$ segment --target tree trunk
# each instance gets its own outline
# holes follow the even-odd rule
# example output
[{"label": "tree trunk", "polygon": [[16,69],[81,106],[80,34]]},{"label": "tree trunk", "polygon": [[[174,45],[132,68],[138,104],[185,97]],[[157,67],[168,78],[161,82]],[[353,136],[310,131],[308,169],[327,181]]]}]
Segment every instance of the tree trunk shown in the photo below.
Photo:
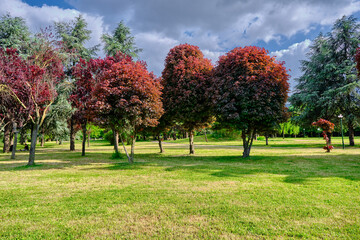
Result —
[{"label": "tree trunk", "polygon": [[8,153],[10,150],[10,138],[11,130],[11,126],[12,125],[8,124],[5,126],[4,133],[4,137],[3,142],[4,144],[3,149],[3,153]]},{"label": "tree trunk", "polygon": [[194,131],[192,130],[190,131],[189,132],[189,142],[190,154],[195,154],[194,147]]},{"label": "tree trunk", "polygon": [[56,138],[56,144],[58,144],[58,138]]},{"label": "tree trunk", "polygon": [[175,132],[172,134],[174,142],[176,139],[177,141],[176,133]]},{"label": "tree trunk", "polygon": [[205,141],[208,142],[207,133],[205,128],[204,133],[205,137]]},{"label": "tree trunk", "polygon": [[136,139],[136,135],[135,132],[133,138],[132,136],[131,149],[131,163],[135,162],[134,161],[134,155],[135,145]]},{"label": "tree trunk", "polygon": [[254,137],[254,136],[256,133],[256,131],[254,130],[250,130],[249,135],[248,137],[245,131],[246,130],[242,130],[243,147],[244,149],[243,154],[243,158],[246,158],[250,156],[250,153]]},{"label": "tree trunk", "polygon": [[26,143],[26,131],[24,127],[20,130],[20,144],[23,145]]},{"label": "tree trunk", "polygon": [[70,151],[75,151],[75,137],[76,133],[74,128],[75,122],[74,123],[74,118],[72,115],[70,122],[71,120],[70,125]]},{"label": "tree trunk", "polygon": [[41,147],[44,147],[45,142],[45,138],[43,134],[41,136]]},{"label": "tree trunk", "polygon": [[352,123],[348,123],[349,139],[349,144],[350,146],[354,146],[355,145],[354,140],[354,127]]},{"label": "tree trunk", "polygon": [[131,165],[133,162],[132,160],[128,153],[125,145],[121,134],[119,134],[121,142],[123,146],[125,152],[128,159],[128,161]]},{"label": "tree trunk", "polygon": [[82,156],[85,156],[86,140],[87,138],[87,131],[86,127],[87,125],[86,120],[82,125],[82,131],[83,135],[82,144]]},{"label": "tree trunk", "polygon": [[39,128],[39,125],[36,123],[34,123],[32,127],[31,138],[31,144],[29,154],[29,160],[27,165],[30,166],[35,165],[35,151],[37,140],[37,136]]},{"label": "tree trunk", "polygon": [[163,148],[162,139],[159,133],[158,137],[158,141],[160,150],[160,153],[163,153],[164,152]]},{"label": "tree trunk", "polygon": [[17,129],[17,123],[14,122],[13,124],[13,128],[14,138],[12,152],[11,159],[15,159],[15,157],[17,145],[18,132]]},{"label": "tree trunk", "polygon": [[164,140],[168,140],[168,138],[167,134],[164,134]]},{"label": "tree trunk", "polygon": [[268,145],[268,141],[269,135],[265,135],[266,143],[266,145]]},{"label": "tree trunk", "polygon": [[329,144],[331,144],[332,140],[332,134],[330,133],[327,134],[329,140]]},{"label": "tree trunk", "polygon": [[113,129],[111,130],[113,130],[114,144],[114,149],[116,153],[119,153],[119,132],[117,130]]},{"label": "tree trunk", "polygon": [[189,136],[189,134],[186,130],[185,134],[185,138],[188,138]]},{"label": "tree trunk", "polygon": [[62,141],[64,140],[60,139],[59,141],[59,145],[62,145]]},{"label": "tree trunk", "polygon": [[89,149],[90,145],[90,133],[92,132],[89,132],[87,138],[87,146]]}]

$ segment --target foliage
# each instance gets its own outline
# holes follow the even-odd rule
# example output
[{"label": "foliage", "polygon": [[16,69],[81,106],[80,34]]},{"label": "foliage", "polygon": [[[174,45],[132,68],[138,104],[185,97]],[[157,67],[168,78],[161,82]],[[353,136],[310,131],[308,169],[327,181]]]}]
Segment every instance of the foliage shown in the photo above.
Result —
[{"label": "foliage", "polygon": [[[119,61],[111,65],[109,69],[105,69],[104,73],[100,75],[100,79],[97,85],[95,94],[97,100],[96,107],[101,115],[109,120],[107,121],[118,129],[126,129],[132,132],[133,145],[134,145],[136,133],[148,126],[156,126],[163,112],[160,96],[162,87],[159,80],[154,74],[147,71],[145,63],[141,62],[133,62],[131,56],[120,55]],[[133,150],[132,155],[129,161],[133,162]]]},{"label": "foliage", "polygon": [[54,26],[57,38],[63,42],[63,51],[64,51],[71,55],[70,65],[74,66],[77,61],[81,58],[88,60],[92,58],[95,54],[99,46],[97,45],[89,48],[85,47],[85,44],[90,38],[91,31],[87,29],[87,24],[85,20],[82,15],[78,15],[74,20],[67,22],[55,22]]},{"label": "foliage", "polygon": [[30,33],[28,27],[27,27],[24,19],[20,17],[11,17],[10,12],[1,17],[0,22],[0,47],[4,49],[13,48],[19,50],[21,54],[26,54],[26,50],[27,44],[30,40]]},{"label": "foliage", "polygon": [[328,152],[330,152],[333,148],[334,147],[330,145],[330,140],[328,136],[334,129],[334,127],[335,125],[329,121],[324,119],[320,119],[316,122],[313,122],[312,125],[321,128],[323,131],[322,136],[323,134],[324,139],[326,142],[326,146],[322,148]]},{"label": "foliage", "polygon": [[213,122],[213,118],[211,112],[212,106],[210,105],[211,95],[209,88],[211,88],[209,75],[213,67],[209,59],[204,58],[203,54],[198,47],[187,44],[183,44],[175,47],[170,50],[165,60],[165,68],[162,73],[162,82],[164,87],[163,92],[163,98],[165,114],[168,118],[179,123],[184,128],[189,131],[201,128],[205,126],[209,123]]},{"label": "foliage", "polygon": [[216,109],[218,113],[218,120],[231,127],[241,130],[242,134],[244,150],[243,157],[249,157],[252,142],[254,137],[257,132],[261,132],[268,129],[273,128],[274,123],[279,123],[285,120],[287,116],[287,112],[285,106],[289,87],[288,80],[288,75],[285,68],[282,63],[277,62],[274,57],[270,57],[265,49],[254,47],[238,47],[228,53],[220,58],[214,74],[214,85],[216,88]]},{"label": "foliage", "polygon": [[290,99],[291,103],[300,111],[299,121],[310,123],[319,118],[323,118],[335,121],[339,113],[344,114],[344,119],[347,123],[349,130],[350,145],[354,145],[354,128],[357,124],[356,117],[360,115],[359,108],[359,90],[360,82],[356,75],[356,65],[354,60],[354,56],[360,42],[360,26],[355,17],[343,17],[336,21],[331,31],[325,36],[321,34],[313,41],[308,54],[308,60],[301,61],[303,74],[298,80],[295,92]]},{"label": "foliage", "polygon": [[104,50],[107,56],[115,56],[119,51],[127,55],[129,55],[133,57],[138,57],[138,53],[142,51],[142,49],[140,49],[135,46],[134,37],[131,36],[131,32],[129,28],[125,25],[123,21],[121,21],[118,25],[114,31],[112,35],[106,34],[105,33],[102,37],[102,41],[104,42]]}]

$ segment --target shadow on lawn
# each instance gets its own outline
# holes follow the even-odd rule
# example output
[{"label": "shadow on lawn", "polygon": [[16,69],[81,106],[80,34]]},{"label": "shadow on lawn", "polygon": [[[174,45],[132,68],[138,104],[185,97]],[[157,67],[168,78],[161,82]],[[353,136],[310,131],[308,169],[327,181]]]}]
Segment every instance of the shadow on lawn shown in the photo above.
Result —
[{"label": "shadow on lawn", "polygon": [[[306,181],[311,178],[324,178],[335,177],[358,181],[360,180],[360,163],[359,156],[350,154],[336,155],[324,154],[295,156],[297,155],[269,156],[253,156],[245,160],[239,156],[208,156],[172,155],[151,153],[147,154],[135,154],[135,164],[128,164],[125,156],[121,159],[111,159],[111,152],[107,153],[88,152],[85,157],[81,157],[79,152],[70,152],[66,150],[59,150],[57,153],[51,154],[44,152],[37,153],[36,158],[37,165],[30,167],[26,167],[28,154],[18,155],[18,160],[0,159],[0,171],[21,171],[38,170],[59,169],[80,166],[88,166],[79,170],[83,171],[94,170],[116,171],[129,170],[138,170],[146,168],[157,167],[163,168],[167,172],[175,172],[179,171],[186,176],[192,177],[195,174],[217,178],[232,179],[244,177],[248,175],[265,174],[269,174],[280,175],[284,177],[284,182],[295,184],[306,184]],[[151,174],[151,172],[147,171],[140,174]]]}]

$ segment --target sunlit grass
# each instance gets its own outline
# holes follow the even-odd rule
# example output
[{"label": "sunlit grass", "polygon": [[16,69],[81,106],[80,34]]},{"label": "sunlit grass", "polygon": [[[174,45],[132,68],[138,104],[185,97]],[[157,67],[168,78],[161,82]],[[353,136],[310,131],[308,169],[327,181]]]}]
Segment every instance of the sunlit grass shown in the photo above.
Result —
[{"label": "sunlit grass", "polygon": [[184,139],[164,142],[165,154],[159,154],[157,141],[137,142],[135,164],[129,165],[124,159],[112,159],[113,147],[102,141],[92,142],[85,157],[81,157],[79,142],[76,152],[70,152],[68,142],[61,146],[47,142],[45,148],[37,147],[36,166],[26,167],[27,153],[18,151],[16,160],[10,160],[10,154],[0,154],[0,239],[43,239],[140,238],[169,239],[198,238],[212,239],[257,238],[356,239],[360,237],[360,146],[341,148],[341,138],[333,138],[334,151],[326,154],[322,148],[324,142],[322,138],[270,139],[269,146],[265,146],[265,141],[255,141],[250,159],[242,159],[241,141],[228,140],[222,141],[211,139],[206,143],[201,135],[195,138],[195,156],[188,156],[188,141]]}]

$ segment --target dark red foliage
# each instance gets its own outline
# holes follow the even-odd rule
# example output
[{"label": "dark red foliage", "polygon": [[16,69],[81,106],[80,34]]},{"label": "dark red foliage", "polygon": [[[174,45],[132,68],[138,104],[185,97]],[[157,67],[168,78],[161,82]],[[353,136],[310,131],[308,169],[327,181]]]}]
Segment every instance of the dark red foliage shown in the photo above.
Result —
[{"label": "dark red foliage", "polygon": [[313,122],[312,125],[320,128],[323,130],[322,134],[324,139],[326,142],[326,146],[323,147],[324,150],[327,150],[327,152],[330,152],[334,147],[330,145],[330,140],[328,136],[334,129],[334,127],[335,125],[329,121],[324,119],[320,119],[316,122]]},{"label": "dark red foliage", "polygon": [[202,127],[213,120],[211,112],[211,97],[212,93],[209,90],[211,86],[211,81],[210,74],[213,67],[209,59],[204,58],[203,54],[197,46],[186,44],[181,44],[171,49],[168,54],[165,61],[165,68],[162,73],[163,83],[163,98],[165,114],[166,118],[181,124],[183,128],[189,131]]},{"label": "dark red foliage", "polygon": [[7,119],[7,121],[17,122],[20,128],[24,121],[28,120],[31,115],[35,110],[36,103],[32,97],[34,83],[43,77],[44,71],[38,67],[30,64],[19,56],[16,49],[5,49],[0,48],[0,91],[1,105],[3,117]]},{"label": "dark red foliage", "polygon": [[215,73],[215,82],[218,92],[218,110],[223,120],[233,123],[237,127],[241,129],[250,127],[261,128],[273,123],[275,121],[281,121],[286,113],[285,104],[287,100],[289,87],[288,79],[288,75],[285,68],[282,63],[276,61],[274,57],[270,57],[265,49],[253,46],[236,48],[220,58]]},{"label": "dark red foliage", "polygon": [[100,78],[97,84],[95,95],[97,100],[96,107],[101,115],[108,117],[112,125],[122,128],[129,128],[136,132],[147,126],[156,126],[160,117],[163,112],[161,98],[160,99],[162,87],[158,78],[152,73],[148,73],[145,63],[141,62],[133,62],[130,56],[118,54],[115,58],[109,57],[104,60],[106,66],[104,72],[99,75]]}]

